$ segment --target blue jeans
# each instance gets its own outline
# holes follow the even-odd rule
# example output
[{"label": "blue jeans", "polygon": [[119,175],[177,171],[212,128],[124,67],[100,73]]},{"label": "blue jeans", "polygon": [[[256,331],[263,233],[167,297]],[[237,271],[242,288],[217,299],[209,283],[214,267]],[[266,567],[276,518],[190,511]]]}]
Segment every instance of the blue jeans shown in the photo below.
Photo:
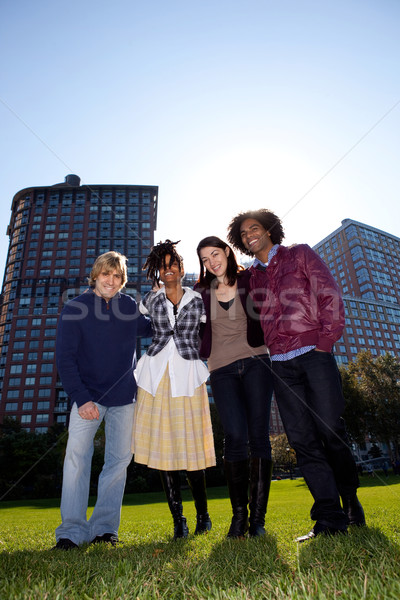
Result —
[{"label": "blue jeans", "polygon": [[328,527],[342,529],[346,528],[346,519],[341,507],[339,496],[346,497],[354,495],[359,484],[356,466],[349,444],[342,415],[344,408],[344,401],[340,376],[334,356],[329,353],[314,350],[291,360],[280,362],[273,361],[274,385],[276,399],[289,442],[296,452],[298,465],[314,499],[314,504],[311,510],[311,518]]},{"label": "blue jeans", "polygon": [[269,355],[259,355],[239,360],[211,372],[210,381],[214,399],[224,432],[224,458],[229,461],[239,461],[249,458],[249,448],[252,457],[271,459],[271,449],[269,437],[269,428],[271,401],[273,386]]},{"label": "blue jeans", "polygon": [[[99,420],[86,420],[81,418],[78,413],[77,405],[74,403],[71,410],[69,429],[69,435],[64,463],[61,509],[62,524],[56,529],[56,539],[67,538],[79,545],[92,540],[97,536],[108,532],[117,535],[120,522],[121,507],[126,481],[126,470],[132,459],[131,445],[134,407],[134,403],[122,406],[106,407],[96,403],[100,414]],[[104,464],[98,480],[98,492],[97,499],[91,518],[87,520],[87,514],[92,456],[94,448],[93,439],[104,417],[105,423],[105,447]]]}]

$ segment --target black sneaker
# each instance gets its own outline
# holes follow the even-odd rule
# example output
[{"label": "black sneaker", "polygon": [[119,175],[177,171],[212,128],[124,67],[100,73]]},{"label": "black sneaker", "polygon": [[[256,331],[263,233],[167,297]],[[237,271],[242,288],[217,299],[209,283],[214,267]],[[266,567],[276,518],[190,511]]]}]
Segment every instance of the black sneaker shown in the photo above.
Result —
[{"label": "black sneaker", "polygon": [[62,538],[58,540],[56,544],[52,549],[53,550],[57,549],[62,550],[70,550],[76,548],[78,548],[78,545],[71,541],[70,539],[66,538]]},{"label": "black sneaker", "polygon": [[119,542],[119,540],[117,535],[110,533],[106,533],[100,536],[96,536],[91,542],[91,544],[104,543],[111,544],[114,548]]}]

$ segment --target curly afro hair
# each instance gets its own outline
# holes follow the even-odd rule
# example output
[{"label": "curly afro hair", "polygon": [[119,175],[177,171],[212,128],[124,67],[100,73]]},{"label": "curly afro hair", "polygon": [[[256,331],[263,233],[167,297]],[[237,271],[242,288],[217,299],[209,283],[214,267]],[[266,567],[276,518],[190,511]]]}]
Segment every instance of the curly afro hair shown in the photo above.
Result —
[{"label": "curly afro hair", "polygon": [[280,244],[284,237],[284,230],[280,218],[271,211],[266,209],[260,209],[243,212],[234,217],[228,227],[228,241],[238,250],[244,254],[251,256],[254,256],[250,251],[246,249],[242,241],[240,232],[242,223],[247,219],[253,219],[257,221],[270,233],[270,237],[273,244]]}]

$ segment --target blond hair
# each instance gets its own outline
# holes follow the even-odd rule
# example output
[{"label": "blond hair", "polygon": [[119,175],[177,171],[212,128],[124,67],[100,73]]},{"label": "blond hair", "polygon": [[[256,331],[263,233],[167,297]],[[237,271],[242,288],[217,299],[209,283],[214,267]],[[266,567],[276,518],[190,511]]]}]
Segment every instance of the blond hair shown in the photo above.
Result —
[{"label": "blond hair", "polygon": [[127,283],[127,257],[115,251],[109,251],[97,257],[93,266],[88,280],[91,287],[95,287],[95,281],[99,274],[102,272],[108,273],[115,270],[121,275],[121,289]]}]

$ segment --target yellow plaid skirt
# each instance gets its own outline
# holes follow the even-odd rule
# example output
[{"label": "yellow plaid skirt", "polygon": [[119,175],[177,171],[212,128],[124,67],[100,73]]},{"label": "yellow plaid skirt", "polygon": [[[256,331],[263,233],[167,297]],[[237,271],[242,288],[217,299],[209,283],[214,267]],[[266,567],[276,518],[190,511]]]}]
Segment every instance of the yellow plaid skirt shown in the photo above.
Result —
[{"label": "yellow plaid skirt", "polygon": [[171,397],[170,381],[167,367],[154,397],[140,387],[138,389],[134,420],[132,446],[135,462],[146,465],[151,468],[162,470],[199,470],[216,465],[214,445],[207,390],[205,383],[196,388],[193,396]]}]

